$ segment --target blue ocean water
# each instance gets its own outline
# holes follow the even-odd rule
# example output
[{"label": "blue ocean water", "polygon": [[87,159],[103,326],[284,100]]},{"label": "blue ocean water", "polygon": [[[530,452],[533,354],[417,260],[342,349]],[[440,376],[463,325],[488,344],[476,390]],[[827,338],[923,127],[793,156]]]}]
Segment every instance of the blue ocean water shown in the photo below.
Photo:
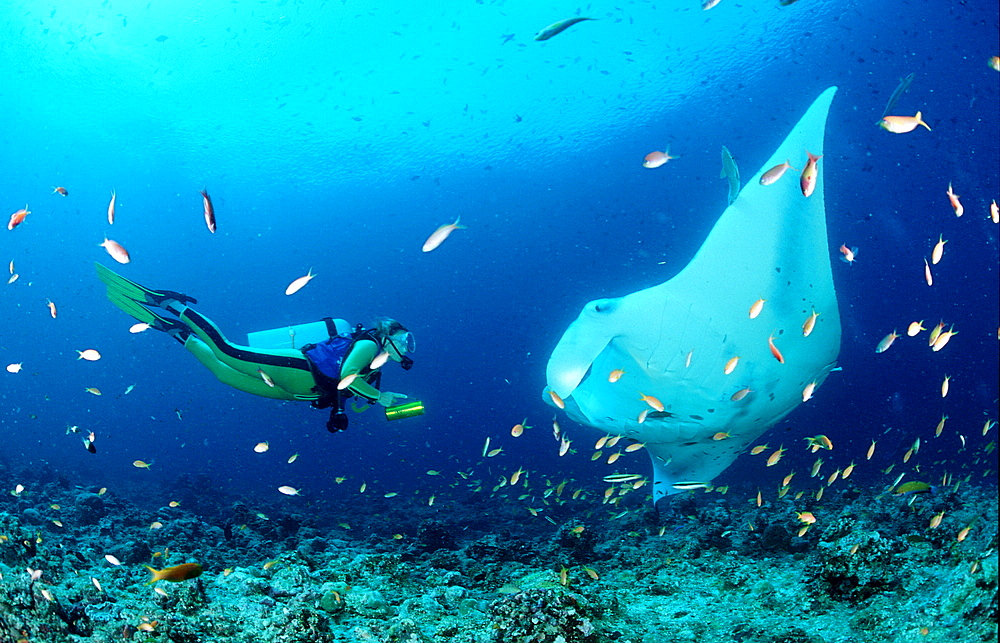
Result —
[{"label": "blue ocean water", "polygon": [[[26,203],[32,214],[0,243],[19,278],[0,293],[0,362],[24,364],[21,373],[3,375],[2,457],[9,466],[48,470],[164,502],[181,475],[205,496],[271,497],[279,484],[302,488],[304,506],[323,512],[323,501],[367,505],[357,492],[447,495],[455,471],[473,471],[488,484],[520,467],[551,478],[599,479],[587,455],[599,433],[562,421],[580,453],[560,459],[541,396],[547,355],[586,301],[626,294],[664,281],[686,265],[726,205],[727,182],[719,177],[721,146],[730,148],[745,177],[753,175],[820,91],[837,84],[822,163],[834,275],[844,330],[840,366],[816,398],[783,421],[762,442],[826,433],[837,445],[839,467],[861,459],[872,438],[879,441],[878,468],[896,461],[918,435],[931,455],[996,484],[995,454],[984,454],[983,422],[997,416],[998,250],[988,204],[998,196],[998,74],[986,64],[997,52],[997,6],[935,2],[799,2],[790,6],[725,0],[706,13],[694,2],[637,2],[620,6],[522,2],[376,3],[372,2],[86,3],[8,2],[0,10],[2,160],[0,198],[11,214]],[[426,402],[427,415],[389,424],[373,409],[353,417],[347,433],[328,435],[325,412],[251,396],[221,385],[176,343],[159,333],[128,334],[129,319],[108,302],[92,266],[97,260],[146,285],[187,292],[233,341],[244,342],[246,333],[334,316],[366,324],[379,314],[400,319],[418,338],[413,371],[387,368],[382,385]],[[960,333],[937,354],[908,337],[880,356],[873,349],[884,335],[922,318],[929,329],[941,318]],[[874,126],[901,77],[915,75],[896,112],[921,112],[932,129],[895,136]],[[773,484],[782,477],[743,457],[716,484]],[[531,39],[542,26],[577,13],[595,18],[542,43]],[[949,242],[931,288],[923,281],[923,260],[941,233]],[[460,217],[465,226],[431,254],[419,251],[429,232]],[[127,246],[133,262],[119,268],[98,245],[107,236]],[[219,231],[206,231],[198,191],[205,188],[215,200]],[[656,170],[642,168],[643,155],[666,146],[679,158]],[[66,426],[96,432],[98,454],[89,454]],[[955,218],[944,192],[950,181],[963,199],[965,217]],[[290,298],[283,287],[310,269],[319,276]],[[840,243],[860,248],[854,266],[837,261]],[[480,457],[487,435],[505,450],[493,460]],[[111,190],[117,191],[117,221],[110,227],[104,217]],[[533,428],[515,441],[508,430],[526,416]],[[75,359],[85,347],[102,351],[99,363]],[[947,435],[932,439],[941,414],[949,415]],[[788,456],[806,469],[813,457],[799,449]],[[856,474],[874,482],[885,477],[873,466]],[[948,398],[938,393],[944,375],[952,376]],[[265,455],[251,450],[262,439],[271,444]]]}]

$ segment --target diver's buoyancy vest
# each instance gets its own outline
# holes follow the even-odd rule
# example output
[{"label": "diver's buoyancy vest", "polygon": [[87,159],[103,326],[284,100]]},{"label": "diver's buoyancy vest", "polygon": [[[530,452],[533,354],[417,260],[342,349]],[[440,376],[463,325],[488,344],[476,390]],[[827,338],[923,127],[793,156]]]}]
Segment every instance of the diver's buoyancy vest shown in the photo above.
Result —
[{"label": "diver's buoyancy vest", "polygon": [[[335,405],[339,408],[342,404],[343,399],[353,394],[347,390],[338,390],[343,360],[350,352],[356,342],[365,338],[380,345],[372,330],[365,330],[360,323],[352,334],[337,334],[332,318],[324,318],[332,335],[325,341],[304,346],[301,350],[309,362],[316,384],[317,391],[323,396],[313,404],[318,408],[325,408]],[[367,381],[368,372],[367,368],[358,374]],[[377,388],[377,381],[372,384]]]}]

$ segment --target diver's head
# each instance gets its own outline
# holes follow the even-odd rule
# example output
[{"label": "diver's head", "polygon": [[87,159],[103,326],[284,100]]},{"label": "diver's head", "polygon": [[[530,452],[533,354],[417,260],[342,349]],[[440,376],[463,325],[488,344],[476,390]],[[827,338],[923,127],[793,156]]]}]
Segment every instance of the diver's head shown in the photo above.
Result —
[{"label": "diver's head", "polygon": [[409,370],[413,364],[413,360],[406,355],[413,352],[415,348],[415,341],[411,332],[396,320],[385,318],[376,319],[374,327],[374,334],[381,344],[384,350],[388,353],[389,357],[400,364],[404,370]]}]

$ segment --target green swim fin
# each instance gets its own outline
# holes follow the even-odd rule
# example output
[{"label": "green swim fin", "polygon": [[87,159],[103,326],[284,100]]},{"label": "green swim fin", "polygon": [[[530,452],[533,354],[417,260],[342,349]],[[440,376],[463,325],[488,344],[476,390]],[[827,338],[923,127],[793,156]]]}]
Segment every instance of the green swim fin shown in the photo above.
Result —
[{"label": "green swim fin", "polygon": [[164,301],[170,299],[185,303],[189,302],[196,303],[194,299],[181,294],[170,291],[154,291],[123,277],[101,264],[95,263],[98,276],[107,285],[107,296],[109,300],[125,313],[140,321],[148,324],[156,329],[165,331],[185,326],[176,320],[162,316],[145,306],[158,306]]},{"label": "green swim fin", "polygon": [[118,274],[101,264],[95,262],[95,266],[98,276],[107,286],[109,300],[113,295],[130,299],[145,305],[158,306],[165,300],[172,299],[182,303],[198,303],[195,299],[173,291],[156,291],[145,287]]}]

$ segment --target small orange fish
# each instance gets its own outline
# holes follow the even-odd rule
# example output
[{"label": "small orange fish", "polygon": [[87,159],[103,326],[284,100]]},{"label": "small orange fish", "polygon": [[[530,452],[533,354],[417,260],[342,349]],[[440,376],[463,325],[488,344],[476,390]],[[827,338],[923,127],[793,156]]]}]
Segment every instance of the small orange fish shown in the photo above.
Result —
[{"label": "small orange fish", "polygon": [[993,223],[1000,223],[1000,207],[994,199],[990,206],[990,218]]},{"label": "small orange fish", "polygon": [[185,563],[183,564],[159,570],[157,570],[149,566],[145,566],[148,571],[152,574],[152,578],[146,583],[147,585],[155,583],[161,580],[165,580],[171,582],[179,582],[195,578],[201,575],[203,570],[201,565],[196,563]]},{"label": "small orange fish", "polygon": [[767,460],[766,465],[767,467],[773,466],[779,462],[783,456],[783,455],[786,450],[781,446],[771,454]]},{"label": "small orange fish", "polygon": [[759,181],[760,185],[770,185],[778,181],[788,169],[797,170],[790,165],[790,159],[786,159],[786,162],[775,166],[766,171],[761,177]]},{"label": "small orange fish", "polygon": [[773,341],[774,339],[773,335],[770,335],[768,341],[769,349],[774,357],[779,363],[784,364],[785,362],[784,358],[781,352],[775,345]]},{"label": "small orange fish", "polygon": [[115,261],[122,264],[126,264],[130,262],[130,256],[127,250],[122,245],[115,241],[105,237],[104,241],[100,244]]},{"label": "small orange fish", "polygon": [[952,337],[958,334],[958,332],[953,330],[953,324],[948,331],[941,332],[935,340],[931,347],[933,352],[938,352],[946,346]]},{"label": "small orange fish", "polygon": [[870,460],[874,454],[876,445],[876,441],[872,440],[871,444],[866,454],[866,460]]},{"label": "small orange fish", "polygon": [[805,510],[805,512],[796,512],[796,515],[799,521],[808,524],[813,524],[817,521],[813,513]]},{"label": "small orange fish", "polygon": [[841,261],[852,265],[855,260],[859,248],[855,247],[848,248],[846,244],[842,244],[839,249],[840,253],[842,254]]},{"label": "small orange fish", "polygon": [[731,401],[739,401],[745,398],[748,394],[753,392],[750,387],[746,387],[734,393],[731,397]]},{"label": "small orange fish", "polygon": [[549,390],[549,394],[552,401],[559,409],[565,409],[565,403],[563,399],[553,390]]},{"label": "small orange fish", "polygon": [[260,368],[258,368],[257,371],[259,375],[260,375],[262,379],[269,387],[274,388],[275,384],[272,378],[264,371]]},{"label": "small orange fish", "polygon": [[31,213],[27,208],[27,203],[25,208],[19,210],[11,215],[7,227],[8,230],[12,230],[23,222],[27,215]]},{"label": "small orange fish", "polygon": [[878,125],[889,132],[898,134],[911,132],[918,126],[922,126],[931,132],[931,128],[922,120],[922,114],[919,110],[915,116],[884,116]]},{"label": "small orange fish", "polygon": [[51,318],[57,318],[57,309],[55,304],[51,300],[47,300],[47,305],[50,311]]},{"label": "small orange fish", "polygon": [[813,331],[815,327],[816,320],[820,313],[817,313],[814,309],[810,316],[803,324],[802,329],[802,333],[804,337],[808,337]]},{"label": "small orange fish", "polygon": [[960,197],[954,193],[950,182],[946,193],[949,198],[950,203],[957,218],[963,216],[964,212],[964,206],[959,202]]},{"label": "small orange fish", "polygon": [[101,396],[102,394],[100,390],[94,387],[87,387],[89,388],[85,388],[85,391],[92,394],[97,396]]},{"label": "small orange fish", "polygon": [[64,187],[54,187],[53,192],[58,194],[64,197],[69,195],[68,194],[68,190]]},{"label": "small orange fish", "polygon": [[764,304],[766,300],[762,298],[755,301],[749,310],[749,318],[754,319],[759,316],[763,308]]},{"label": "small orange fish", "polygon": [[663,412],[665,407],[657,398],[652,396],[646,395],[640,392],[640,399],[648,404],[650,407],[659,412]]},{"label": "small orange fish", "polygon": [[931,270],[926,258],[924,258],[925,266],[924,277],[925,275],[925,281],[928,286],[933,286],[933,278]]},{"label": "small orange fish", "polygon": [[512,437],[520,437],[524,433],[525,429],[530,428],[526,423],[528,418],[525,418],[522,423],[516,424],[512,427],[511,432]]},{"label": "small orange fish", "polygon": [[116,197],[116,193],[113,188],[111,191],[111,196],[107,212],[107,218],[109,225],[113,225],[115,218]]},{"label": "small orange fish", "polygon": [[812,398],[817,382],[813,381],[806,385],[802,392],[802,398],[803,402],[807,402]]},{"label": "small orange fish", "polygon": [[826,435],[818,435],[817,436],[804,438],[810,451],[814,453],[821,448],[829,450],[833,450],[833,443]]},{"label": "small orange fish", "polygon": [[764,451],[768,448],[767,444],[763,445],[758,445],[752,448],[750,452],[751,455],[758,455]]},{"label": "small orange fish", "polygon": [[728,432],[718,432],[711,437],[715,441],[720,441],[731,437]]},{"label": "small orange fish", "polygon": [[929,528],[934,529],[938,528],[942,521],[945,512],[942,510],[931,518],[929,525]]},{"label": "small orange fish", "polygon": [[933,248],[932,253],[931,263],[935,265],[939,263],[943,255],[944,246],[948,241],[943,239],[943,235],[939,235],[939,240]]},{"label": "small orange fish", "polygon": [[650,169],[654,169],[660,167],[669,161],[679,158],[678,156],[670,156],[668,147],[666,152],[655,151],[648,154],[644,157],[643,167]]},{"label": "small orange fish", "polygon": [[614,383],[620,380],[620,379],[625,373],[624,369],[615,369],[610,372],[608,379],[608,383]]},{"label": "small orange fish", "polygon": [[802,193],[805,197],[809,197],[814,191],[816,186],[818,175],[817,161],[821,159],[822,155],[818,156],[812,155],[807,149],[808,160],[800,175],[800,186]]},{"label": "small orange fish", "polygon": [[915,321],[910,323],[907,329],[907,336],[914,337],[922,331],[927,329],[922,326],[923,319],[919,321]]},{"label": "small orange fish", "polygon": [[724,368],[724,374],[731,374],[735,369],[739,361],[740,357],[736,356],[728,360]]}]

